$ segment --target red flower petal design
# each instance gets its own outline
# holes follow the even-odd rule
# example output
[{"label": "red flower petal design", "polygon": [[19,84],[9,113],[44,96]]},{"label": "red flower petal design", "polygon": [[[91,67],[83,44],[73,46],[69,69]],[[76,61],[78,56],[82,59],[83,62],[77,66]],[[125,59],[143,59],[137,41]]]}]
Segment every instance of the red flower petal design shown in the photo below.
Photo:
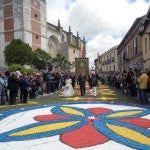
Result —
[{"label": "red flower petal design", "polygon": [[88,97],[87,100],[90,101],[94,100],[93,97]]},{"label": "red flower petal design", "polygon": [[37,121],[44,122],[45,121],[56,120],[70,118],[66,116],[63,116],[55,114],[51,114],[49,115],[42,115],[34,117],[35,120]]},{"label": "red flower petal design", "polygon": [[70,132],[65,133],[60,136],[60,140],[64,143],[74,148],[82,148],[92,146],[99,144],[102,144],[110,140],[108,139],[110,138],[108,138],[99,132],[92,126],[92,122],[89,122],[89,123],[82,127],[76,130],[74,130]]},{"label": "red flower petal design", "polygon": [[[40,115],[33,118],[37,121],[44,122],[45,121],[56,120],[70,118],[66,116],[63,116],[55,114],[50,114],[48,115]],[[102,108],[98,107],[99,108],[89,108],[88,110],[92,112],[94,115],[95,116],[99,115],[100,114],[112,111],[111,109]]]},{"label": "red flower petal design", "polygon": [[128,119],[123,119],[118,121],[125,122],[131,124],[132,124],[145,128],[150,128],[150,120],[142,118],[132,118]]},{"label": "red flower petal design", "polygon": [[98,107],[96,108],[89,108],[88,110],[92,112],[94,115],[95,116],[105,113],[113,111],[110,109]]}]

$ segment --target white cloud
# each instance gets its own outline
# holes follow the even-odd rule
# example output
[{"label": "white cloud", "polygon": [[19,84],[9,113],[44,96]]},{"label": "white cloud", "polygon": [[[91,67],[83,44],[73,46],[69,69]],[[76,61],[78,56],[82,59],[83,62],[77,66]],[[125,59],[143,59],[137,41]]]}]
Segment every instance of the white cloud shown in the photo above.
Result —
[{"label": "white cloud", "polygon": [[129,3],[128,0],[73,0],[48,0],[47,5],[48,21],[52,23],[57,25],[57,20],[60,19],[61,23],[61,24],[65,30],[68,30],[68,26],[71,25],[72,32],[76,35],[77,30],[82,38],[84,35],[87,39],[91,39],[87,41],[87,57],[91,56],[90,62],[93,63],[94,59],[97,57],[97,53],[102,53],[106,51],[110,48],[118,44],[119,44],[122,39],[122,35],[127,32],[136,18],[146,14],[148,10],[150,3],[150,1],[146,3],[144,0],[136,0],[135,2]]},{"label": "white cloud", "polygon": [[102,54],[107,50],[111,48],[121,42],[122,37],[114,38],[113,39],[111,35],[109,35],[100,34],[96,36],[91,40],[87,43],[87,55],[90,59],[91,65],[93,65],[94,61],[94,60],[97,56],[97,54]]}]

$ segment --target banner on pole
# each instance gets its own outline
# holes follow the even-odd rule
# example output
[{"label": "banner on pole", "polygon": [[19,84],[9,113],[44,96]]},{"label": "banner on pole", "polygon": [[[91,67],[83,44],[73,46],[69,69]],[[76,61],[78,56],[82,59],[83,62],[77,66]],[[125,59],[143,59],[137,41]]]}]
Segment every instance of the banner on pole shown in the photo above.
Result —
[{"label": "banner on pole", "polygon": [[87,76],[89,75],[89,58],[75,58],[75,73],[77,78],[83,71],[84,71]]}]

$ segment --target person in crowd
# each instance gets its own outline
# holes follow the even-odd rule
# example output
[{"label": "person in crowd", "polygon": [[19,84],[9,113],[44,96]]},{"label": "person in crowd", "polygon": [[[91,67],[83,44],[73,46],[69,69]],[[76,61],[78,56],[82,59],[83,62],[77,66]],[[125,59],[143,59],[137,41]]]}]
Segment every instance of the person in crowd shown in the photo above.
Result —
[{"label": "person in crowd", "polygon": [[91,83],[92,79],[92,74],[91,72],[88,76],[89,89],[92,89],[92,81]]},{"label": "person in crowd", "polygon": [[148,87],[147,92],[150,93],[150,69],[147,74],[148,76]]},{"label": "person in crowd", "polygon": [[105,74],[103,72],[100,77],[101,84],[105,84]]},{"label": "person in crowd", "polygon": [[98,80],[95,74],[92,74],[91,79],[91,84],[93,91],[93,96],[96,96],[97,92],[98,82]]},{"label": "person in crowd", "polygon": [[51,87],[51,92],[54,93],[55,93],[57,89],[56,90],[56,85],[57,81],[56,80],[56,76],[55,72],[52,72]]},{"label": "person in crowd", "polygon": [[127,74],[126,80],[128,88],[128,92],[129,96],[137,96],[135,84],[135,74],[133,70],[131,69],[133,68],[129,68],[129,70]]},{"label": "person in crowd", "polygon": [[9,96],[9,105],[13,105],[16,104],[16,98],[18,93],[19,85],[19,79],[17,77],[15,72],[12,72],[9,78],[8,79],[8,83],[7,87],[10,91]]},{"label": "person in crowd", "polygon": [[53,72],[47,72],[46,79],[46,83],[47,93],[48,95],[51,91],[52,92],[53,81],[54,77],[52,73]]},{"label": "person in crowd", "polygon": [[150,67],[147,72],[148,78],[148,83],[147,94],[148,100],[150,103]]},{"label": "person in crowd", "polygon": [[18,78],[23,75],[22,74],[20,71],[20,70],[19,68],[16,72],[17,79]]},{"label": "person in crowd", "polygon": [[20,93],[19,94],[20,99],[20,103],[23,103],[23,92],[22,87],[24,78],[23,74],[21,77],[20,75],[19,82],[19,89]]},{"label": "person in crowd", "polygon": [[4,74],[0,73],[0,105],[4,105],[5,103],[4,96],[6,85],[4,80],[3,75]]},{"label": "person in crowd", "polygon": [[132,96],[137,97],[138,93],[137,94],[136,81],[138,71],[136,69],[134,70],[133,70],[132,83]]},{"label": "person in crowd", "polygon": [[24,103],[28,103],[27,100],[29,91],[31,90],[31,83],[30,83],[27,75],[23,75],[22,79],[20,83],[21,95],[22,93],[21,99],[22,97],[21,102]]},{"label": "person in crowd", "polygon": [[73,90],[75,88],[75,84],[76,80],[75,76],[72,72],[70,75],[70,76],[72,83]]},{"label": "person in crowd", "polygon": [[35,95],[36,89],[37,84],[36,86],[37,83],[36,80],[36,76],[35,75],[31,75],[29,79],[29,81],[31,84],[31,90],[29,92],[29,98],[31,99],[35,99],[36,97]]},{"label": "person in crowd", "polygon": [[66,80],[64,88],[63,95],[65,97],[69,97],[74,95],[74,91],[72,85],[72,81],[70,77],[68,76],[67,75]]},{"label": "person in crowd", "polygon": [[56,91],[60,90],[59,89],[59,87],[60,83],[59,85],[61,77],[59,72],[56,72],[55,75],[55,83]]},{"label": "person in crowd", "polygon": [[42,84],[42,79],[40,75],[40,73],[37,73],[35,76],[36,86],[35,93],[35,97],[38,98],[39,98],[41,86]]},{"label": "person in crowd", "polygon": [[65,86],[66,76],[64,72],[61,77],[62,77],[62,87],[64,87]]},{"label": "person in crowd", "polygon": [[139,84],[139,94],[140,100],[142,105],[147,105],[149,103],[148,100],[147,94],[146,91],[148,87],[148,75],[147,75],[145,70],[141,70],[141,74],[138,80]]},{"label": "person in crowd", "polygon": [[122,71],[124,72],[120,74],[120,87],[119,87],[122,91],[124,94],[128,94],[128,90],[127,79],[126,80],[127,76],[127,72],[126,71]]},{"label": "person in crowd", "polygon": [[8,102],[9,100],[9,89],[7,87],[8,83],[8,79],[10,75],[10,73],[7,69],[4,73],[4,81],[6,86],[5,91],[5,101]]},{"label": "person in crowd", "polygon": [[77,83],[80,87],[80,90],[81,96],[85,96],[86,86],[85,88],[86,84],[86,81],[87,79],[84,71],[78,76]]},{"label": "person in crowd", "polygon": [[141,74],[139,70],[136,74],[135,85],[137,91],[137,95],[139,98],[139,92],[140,94],[139,89],[139,84],[138,80]]},{"label": "person in crowd", "polygon": [[59,79],[58,83],[59,81],[58,90],[62,89],[63,85],[63,75],[60,71],[59,74]]}]

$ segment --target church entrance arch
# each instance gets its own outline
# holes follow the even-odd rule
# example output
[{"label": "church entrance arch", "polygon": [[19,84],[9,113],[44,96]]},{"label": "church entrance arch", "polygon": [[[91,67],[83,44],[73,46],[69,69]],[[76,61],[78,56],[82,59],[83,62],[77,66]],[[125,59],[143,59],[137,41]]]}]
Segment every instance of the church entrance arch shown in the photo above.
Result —
[{"label": "church entrance arch", "polygon": [[60,50],[60,45],[59,41],[57,37],[53,35],[51,35],[48,39],[48,50],[51,56],[54,57],[56,56],[59,51],[60,53],[61,48]]}]

